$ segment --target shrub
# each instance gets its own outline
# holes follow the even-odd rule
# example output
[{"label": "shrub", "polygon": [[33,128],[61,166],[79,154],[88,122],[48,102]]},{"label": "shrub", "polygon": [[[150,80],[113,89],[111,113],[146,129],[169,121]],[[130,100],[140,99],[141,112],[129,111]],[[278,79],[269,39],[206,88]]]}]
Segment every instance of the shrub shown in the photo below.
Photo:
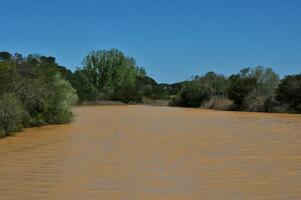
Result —
[{"label": "shrub", "polygon": [[259,93],[255,91],[253,91],[247,95],[243,101],[243,102],[240,109],[245,111],[260,112],[265,112],[265,102],[266,100],[264,96]]},{"label": "shrub", "polygon": [[169,106],[181,106],[182,105],[182,101],[183,101],[181,97],[177,95],[176,95],[172,97],[170,103],[169,101]]},{"label": "shrub", "polygon": [[56,124],[69,123],[72,118],[71,106],[77,102],[78,98],[75,89],[74,90],[68,81],[64,80],[58,73],[53,76],[51,81],[50,81],[48,86],[50,91],[47,96],[45,108],[45,119],[47,123]]},{"label": "shrub", "polygon": [[283,104],[276,100],[275,97],[270,97],[272,98],[268,98],[265,102],[264,107],[265,105],[265,110],[266,112],[270,112],[279,113],[286,112],[290,109],[289,108],[287,104]]},{"label": "shrub", "polygon": [[113,95],[112,99],[118,101],[120,101],[124,103],[128,103],[132,102],[137,103],[142,102],[142,96],[137,89],[129,85],[125,85],[116,89]]},{"label": "shrub", "polygon": [[8,56],[4,54],[5,59],[0,59],[0,85],[1,107],[0,113],[1,115],[1,135],[3,136],[7,135],[11,132],[19,131],[23,127],[27,127],[38,126],[46,124],[61,123],[66,123],[70,121],[72,117],[71,109],[71,105],[77,101],[76,91],[71,87],[70,83],[63,79],[60,73],[60,69],[53,57],[47,57],[36,55],[30,55],[24,58],[20,55]]},{"label": "shrub", "polygon": [[20,101],[18,99],[14,94],[3,94],[0,98],[0,137],[6,136],[9,135],[14,132],[20,131],[23,127],[23,121],[25,116],[25,112]]},{"label": "shrub", "polygon": [[211,109],[224,110],[232,110],[233,108],[233,101],[225,97],[221,96],[213,96],[215,97],[211,97],[209,100],[205,101],[202,102],[201,108]]},{"label": "shrub", "polygon": [[199,81],[195,80],[193,80],[186,83],[178,95],[178,97],[172,99],[172,101],[170,105],[188,107],[199,107],[204,100],[208,99],[208,95],[205,90],[202,86]]},{"label": "shrub", "polygon": [[215,74],[217,73],[212,72],[208,72],[205,76],[196,76],[193,80],[183,83],[183,86],[177,97],[173,98],[170,104],[170,105],[174,106],[195,107],[200,107],[204,100],[205,101],[216,96],[224,96],[226,92],[227,80],[224,76],[220,75]]}]

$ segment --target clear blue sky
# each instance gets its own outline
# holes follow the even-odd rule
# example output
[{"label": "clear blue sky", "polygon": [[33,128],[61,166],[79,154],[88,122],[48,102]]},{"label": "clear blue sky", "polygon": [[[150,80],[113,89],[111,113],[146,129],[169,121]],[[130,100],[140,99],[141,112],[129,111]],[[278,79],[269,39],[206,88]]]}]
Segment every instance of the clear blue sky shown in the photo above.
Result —
[{"label": "clear blue sky", "polygon": [[18,52],[23,54],[36,53],[55,56],[59,64],[64,65],[72,69],[81,66],[81,62],[85,55],[92,50],[117,48],[136,58],[138,64],[145,67],[149,75],[153,76],[158,82],[174,82],[187,79],[196,74],[203,74],[211,70],[228,75],[237,72],[243,67],[261,65],[271,67],[281,75],[301,72],[301,1],[296,0],[147,0],[48,0],[0,0],[0,17],[1,21],[0,38],[0,51]]}]

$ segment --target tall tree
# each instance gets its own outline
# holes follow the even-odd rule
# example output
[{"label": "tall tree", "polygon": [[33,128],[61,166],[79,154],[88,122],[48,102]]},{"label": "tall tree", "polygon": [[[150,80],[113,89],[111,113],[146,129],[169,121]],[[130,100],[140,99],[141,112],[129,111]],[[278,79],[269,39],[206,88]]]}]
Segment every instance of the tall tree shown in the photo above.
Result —
[{"label": "tall tree", "polygon": [[[113,99],[122,101],[127,102],[136,98],[131,97],[138,97],[136,88],[137,84],[136,83],[137,77],[145,75],[145,71],[137,66],[134,58],[125,56],[122,52],[116,49],[93,51],[87,55],[83,62],[83,70],[85,70],[86,79],[88,83],[92,85],[100,91],[100,93],[105,93]],[[123,90],[128,92],[122,96],[127,97],[122,99],[120,94]]]}]

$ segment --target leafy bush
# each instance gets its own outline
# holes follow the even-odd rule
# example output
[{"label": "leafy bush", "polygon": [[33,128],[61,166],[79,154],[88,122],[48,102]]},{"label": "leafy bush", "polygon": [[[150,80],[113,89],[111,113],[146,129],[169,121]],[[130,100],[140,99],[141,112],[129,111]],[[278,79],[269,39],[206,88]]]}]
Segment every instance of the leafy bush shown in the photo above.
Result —
[{"label": "leafy bush", "polygon": [[120,101],[126,103],[134,102],[137,103],[142,102],[142,96],[137,90],[137,89],[129,85],[125,85],[116,89],[112,97],[113,100]]},{"label": "leafy bush", "polygon": [[198,107],[201,105],[202,101],[208,99],[208,95],[198,80],[194,80],[193,81],[187,82],[184,86],[180,92],[177,97],[173,98],[170,104],[171,105],[175,106],[192,107]]},{"label": "leafy bush", "polygon": [[[62,123],[66,123],[70,121],[72,117],[71,109],[71,105],[77,101],[76,91],[71,87],[70,83],[63,79],[60,73],[60,69],[53,57],[47,57],[36,55],[30,55],[24,58],[18,54],[10,57],[4,54],[5,59],[0,60],[0,95],[2,99],[1,106],[1,134],[6,136],[10,132],[18,131],[23,127],[39,126],[45,124]],[[12,102],[8,102],[10,98]]]},{"label": "leafy bush", "polygon": [[16,81],[20,83],[16,91],[16,94],[23,103],[25,109],[28,113],[25,122],[25,126],[39,126],[44,124],[63,123],[69,122],[72,118],[71,109],[71,105],[76,101],[77,97],[75,90],[71,87],[70,83],[64,80],[59,73],[58,67],[53,57],[46,57],[35,55],[31,55],[18,62],[16,66],[19,77]]},{"label": "leafy bush", "polygon": [[70,84],[70,83],[65,80],[61,78],[60,74],[55,74],[50,82],[48,86],[50,91],[47,96],[48,96],[45,107],[46,112],[45,113],[45,119],[47,123],[61,124],[62,123],[69,123],[72,118],[71,106],[77,102],[78,98],[75,90]]},{"label": "leafy bush", "polygon": [[266,111],[265,108],[265,102],[266,100],[264,96],[259,93],[255,90],[254,90],[245,97],[242,104],[240,109],[245,111],[262,112]]},{"label": "leafy bush", "polygon": [[20,101],[18,99],[14,94],[2,94],[0,97],[0,137],[6,136],[11,134],[12,132],[16,132],[21,130],[23,127],[23,121],[25,116],[25,112]]},{"label": "leafy bush", "polygon": [[203,76],[202,77],[196,76],[193,80],[183,83],[183,86],[180,92],[176,97],[172,98],[170,105],[174,106],[193,107],[199,107],[202,103],[203,101],[208,100],[213,97],[218,95],[223,96],[227,93],[226,92],[227,81],[225,77],[221,75],[218,75],[213,72],[210,72]]},{"label": "leafy bush", "polygon": [[275,97],[270,97],[272,98],[268,98],[265,102],[265,112],[281,113],[289,111],[289,106],[286,104],[282,104],[281,102],[277,101]]}]

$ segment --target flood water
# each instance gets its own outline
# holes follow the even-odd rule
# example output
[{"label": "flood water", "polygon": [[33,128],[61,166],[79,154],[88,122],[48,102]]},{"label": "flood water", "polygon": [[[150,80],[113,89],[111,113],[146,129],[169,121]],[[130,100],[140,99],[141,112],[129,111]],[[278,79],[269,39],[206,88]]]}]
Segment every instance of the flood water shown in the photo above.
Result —
[{"label": "flood water", "polygon": [[189,199],[301,199],[301,115],[228,112],[209,110],[162,107],[139,106],[91,106],[74,108],[75,121],[71,124],[28,129],[16,136],[0,139],[0,200],[105,200],[166,199],[170,200]]}]

